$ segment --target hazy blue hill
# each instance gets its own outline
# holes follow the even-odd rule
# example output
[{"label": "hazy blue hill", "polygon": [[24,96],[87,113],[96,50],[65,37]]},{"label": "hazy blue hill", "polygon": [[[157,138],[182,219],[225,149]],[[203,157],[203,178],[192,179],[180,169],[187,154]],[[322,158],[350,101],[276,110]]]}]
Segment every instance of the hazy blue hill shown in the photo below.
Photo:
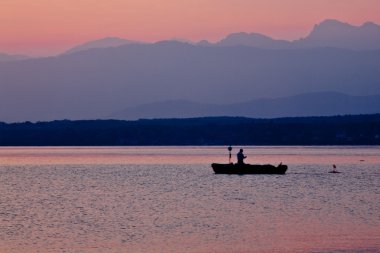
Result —
[{"label": "hazy blue hill", "polygon": [[276,117],[288,117],[295,116],[299,117],[308,116],[329,116],[355,114],[367,114],[380,113],[380,95],[362,96],[352,96],[334,92],[319,92],[317,93],[309,93],[274,99],[264,99],[254,100],[250,102],[234,105],[231,108],[232,110],[245,112],[244,116],[253,117],[263,117],[267,118]]},{"label": "hazy blue hill", "polygon": [[229,35],[214,45],[223,46],[248,46],[266,49],[292,49],[311,48],[330,47],[357,50],[371,50],[380,49],[380,26],[371,22],[367,22],[360,26],[355,26],[335,20],[329,19],[314,26],[314,27],[308,36],[304,38],[290,42],[285,40],[276,40],[265,35],[256,33],[234,33]]},{"label": "hazy blue hill", "polygon": [[201,46],[214,46],[214,44],[209,42],[208,40],[202,40],[198,42],[197,41],[196,45]]},{"label": "hazy blue hill", "polygon": [[293,96],[270,99],[256,99],[248,102],[223,105],[198,103],[180,100],[173,100],[146,104],[126,109],[117,113],[110,115],[110,118],[123,119],[156,118],[179,118],[196,117],[219,116],[237,116],[266,118],[281,117],[304,116],[326,116],[356,114],[367,114],[380,113],[380,95],[368,96],[351,96],[340,93],[332,92],[321,92],[319,93],[310,93]]},{"label": "hazy blue hill", "polygon": [[[316,25],[314,27],[308,36],[299,40],[291,41],[274,39],[266,35],[258,33],[249,33],[243,32],[231,33],[217,43],[211,43],[206,40],[199,41],[196,45],[203,46],[246,46],[264,49],[292,49],[307,48],[330,47],[359,50],[369,50],[380,49],[380,26],[371,22],[367,22],[360,26],[354,26],[337,20],[327,19]],[[63,54],[70,54],[90,49],[116,47],[131,44],[142,44],[143,42],[134,41],[116,37],[109,37],[90,41],[72,48]]]},{"label": "hazy blue hill", "polygon": [[305,38],[292,43],[297,48],[333,47],[357,50],[369,50],[380,49],[380,26],[370,22],[365,23],[360,26],[355,26],[335,20],[326,20],[321,23],[316,25],[309,35]]},{"label": "hazy blue hill", "polygon": [[291,42],[283,40],[275,40],[265,35],[264,35],[257,33],[247,33],[241,32],[243,33],[234,33],[229,35],[225,38],[218,42],[216,45],[221,46],[248,46],[260,48],[265,49],[286,49],[291,47]]},{"label": "hazy blue hill", "polygon": [[358,51],[334,48],[290,49],[279,49],[273,50],[242,46],[200,46],[174,41],[165,41],[153,44],[128,44],[116,47],[95,48],[55,57],[8,62],[0,62],[0,121],[29,121],[64,119],[98,119],[127,108],[156,101],[175,100],[184,100],[207,104],[234,104],[262,97],[282,97],[302,93],[318,92],[328,90],[357,95],[380,94],[380,50],[372,50]]},{"label": "hazy blue hill", "polygon": [[0,62],[13,61],[20,60],[24,60],[29,58],[29,56],[23,55],[13,55],[2,53],[0,53]]},{"label": "hazy blue hill", "polygon": [[74,53],[91,49],[99,48],[103,48],[116,47],[129,44],[138,44],[142,42],[140,42],[114,37],[109,37],[100,39],[97,40],[89,41],[83,44],[79,45],[76,46],[66,51],[64,54],[70,54]]}]

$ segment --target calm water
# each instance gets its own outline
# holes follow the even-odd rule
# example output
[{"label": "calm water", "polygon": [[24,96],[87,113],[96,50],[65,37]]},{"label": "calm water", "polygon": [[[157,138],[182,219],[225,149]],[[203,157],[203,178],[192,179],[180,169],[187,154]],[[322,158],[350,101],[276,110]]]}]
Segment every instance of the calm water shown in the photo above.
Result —
[{"label": "calm water", "polygon": [[[283,252],[287,253],[308,252],[324,253],[333,252],[380,252],[380,147],[245,147],[248,163],[285,163],[290,166],[286,175],[214,175],[209,163],[228,161],[226,147],[142,147],[102,148],[0,148],[0,253],[43,252],[111,252],[151,252],[218,253]],[[342,174],[328,174],[334,163]]]}]

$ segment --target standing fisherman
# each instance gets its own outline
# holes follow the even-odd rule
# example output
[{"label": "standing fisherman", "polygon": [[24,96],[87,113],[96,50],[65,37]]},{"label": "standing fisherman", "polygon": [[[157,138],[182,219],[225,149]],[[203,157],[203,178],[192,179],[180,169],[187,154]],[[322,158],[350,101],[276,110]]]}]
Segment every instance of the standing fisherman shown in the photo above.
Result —
[{"label": "standing fisherman", "polygon": [[243,154],[243,149],[239,149],[241,150],[237,153],[237,158],[238,164],[244,164],[244,159],[248,157]]}]

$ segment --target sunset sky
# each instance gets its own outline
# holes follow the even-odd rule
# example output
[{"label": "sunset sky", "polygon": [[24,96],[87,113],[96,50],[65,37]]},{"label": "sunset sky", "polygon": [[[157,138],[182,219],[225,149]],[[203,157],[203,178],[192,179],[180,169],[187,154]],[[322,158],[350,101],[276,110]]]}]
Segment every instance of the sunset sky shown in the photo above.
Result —
[{"label": "sunset sky", "polygon": [[337,19],[355,25],[360,25],[364,22],[371,21],[380,24],[380,0],[374,0],[158,0],[0,0],[0,52],[39,55],[57,54],[73,46],[90,40],[113,36],[136,40],[153,42],[166,39],[186,39],[194,41],[205,39],[212,41],[218,40],[233,32],[258,32],[277,38],[293,40],[306,36],[315,24],[329,18]]}]

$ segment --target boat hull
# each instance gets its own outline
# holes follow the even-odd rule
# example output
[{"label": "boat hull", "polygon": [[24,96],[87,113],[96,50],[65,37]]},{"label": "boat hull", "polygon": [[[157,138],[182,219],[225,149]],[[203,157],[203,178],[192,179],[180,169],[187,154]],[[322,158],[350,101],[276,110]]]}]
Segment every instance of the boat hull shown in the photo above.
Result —
[{"label": "boat hull", "polygon": [[211,165],[216,175],[217,174],[284,174],[287,170],[287,165],[280,164],[277,167],[269,164],[263,165],[240,164],[220,164],[214,163]]}]

